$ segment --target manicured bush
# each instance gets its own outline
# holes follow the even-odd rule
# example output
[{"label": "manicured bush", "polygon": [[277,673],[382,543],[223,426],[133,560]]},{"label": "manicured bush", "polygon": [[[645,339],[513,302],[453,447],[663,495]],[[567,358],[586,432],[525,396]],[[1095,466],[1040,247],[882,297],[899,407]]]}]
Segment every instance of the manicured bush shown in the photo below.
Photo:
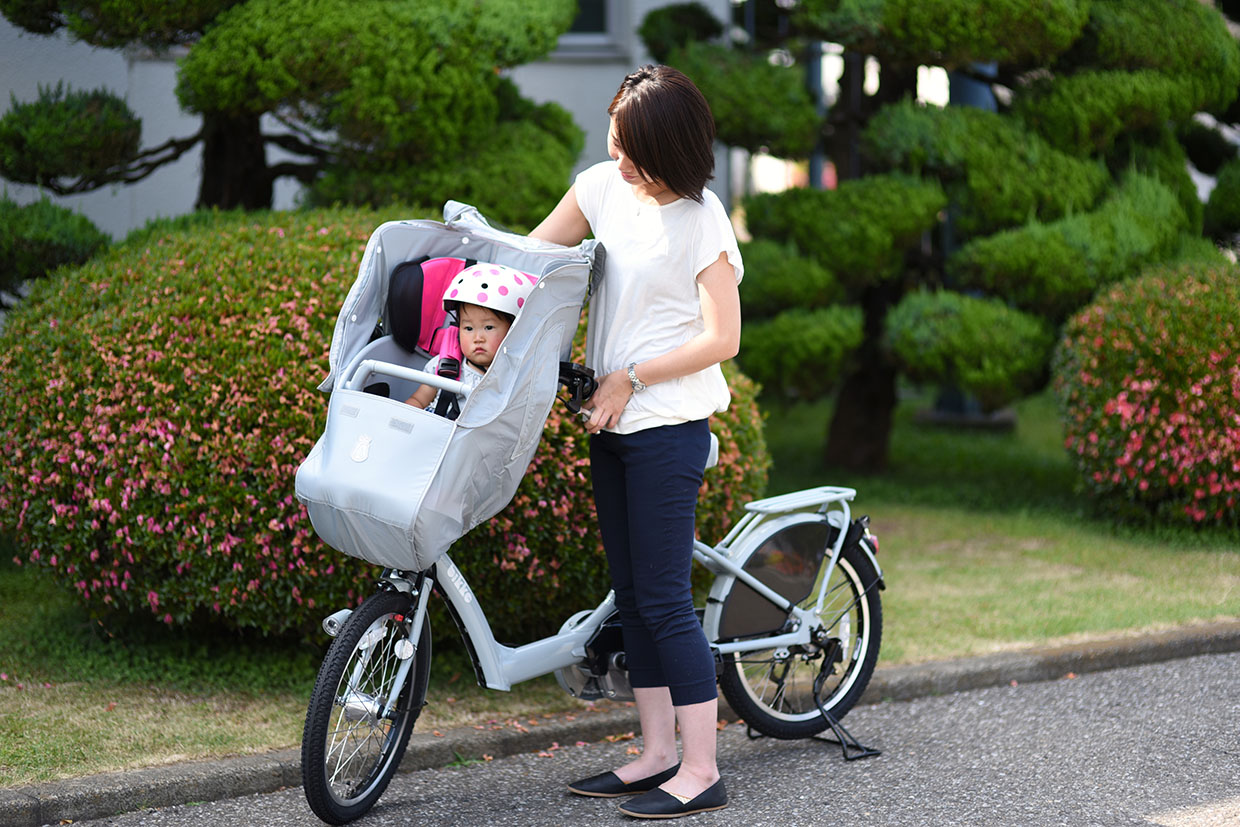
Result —
[{"label": "manicured bush", "polygon": [[1111,289],[1070,319],[1054,360],[1054,384],[1064,415],[1067,448],[1079,469],[1081,487],[1103,512],[1123,518],[1240,528],[1240,332],[1235,309],[1240,306],[1240,269],[1230,263],[1194,264],[1157,268]]},{"label": "manicured bush", "polygon": [[672,4],[651,10],[643,19],[638,34],[647,50],[655,61],[665,63],[674,50],[694,41],[711,41],[723,34],[723,25],[710,10],[698,2]]},{"label": "manicured bush", "polygon": [[24,281],[41,277],[62,266],[81,264],[109,244],[111,240],[86,217],[44,199],[22,206],[0,196],[0,291],[12,291]]},{"label": "manicured bush", "polygon": [[1189,0],[1170,0],[1158,3],[1135,3],[1128,0],[1092,0],[1089,6],[1090,22],[1070,51],[1063,56],[1052,78],[1034,84],[1016,97],[1014,111],[1055,146],[1080,154],[1108,149],[1120,133],[1185,121],[1198,110],[1221,111],[1235,98],[1240,84],[1240,49],[1221,15],[1207,4]]},{"label": "manicured bush", "polygon": [[948,260],[948,272],[957,286],[977,288],[1001,297],[1024,310],[1060,321],[1091,298],[1097,289],[1135,274],[1145,264],[1162,260],[1175,250],[1189,222],[1173,194],[1159,182],[1145,176],[1131,175],[1116,192],[1093,212],[1070,216],[1047,224],[1035,223],[971,241]]},{"label": "manicured bush", "polygon": [[832,273],[816,260],[804,256],[790,243],[781,243],[766,239],[757,239],[739,244],[745,266],[745,276],[740,288],[744,320],[752,320],[772,316],[793,307],[816,307],[831,304],[843,298],[843,292]]},{"label": "manicured bush", "polygon": [[1185,93],[1195,109],[1214,111],[1224,107],[1235,98],[1240,81],[1240,50],[1224,19],[1211,5],[1193,0],[1168,0],[1152,3],[1123,0],[1091,0],[1088,4],[1089,22],[1057,68],[1062,71],[1083,65],[1134,72],[1153,70],[1181,78]]},{"label": "manicured bush", "polygon": [[1188,170],[1188,155],[1169,127],[1123,136],[1117,141],[1107,160],[1107,164],[1118,180],[1132,170],[1157,180],[1174,193],[1188,221],[1186,231],[1189,235],[1200,236],[1202,232],[1203,208],[1196,184]]},{"label": "manicured bush", "polygon": [[54,88],[39,86],[37,100],[22,104],[13,96],[10,109],[0,120],[0,176],[15,182],[46,185],[63,178],[95,179],[104,175],[108,169],[126,163],[137,154],[140,146],[141,122],[123,100],[102,88],[91,91],[75,91],[59,83]]},{"label": "manicured bush", "polygon": [[[143,234],[79,268],[39,282],[0,332],[0,370],[7,384],[0,405],[0,531],[17,540],[22,560],[43,567],[77,593],[91,613],[147,616],[170,625],[205,622],[272,633],[311,629],[324,613],[363,598],[377,569],[329,549],[318,541],[293,491],[295,470],[323,428],[327,398],[315,390],[324,373],[334,319],[354,278],[368,236],[383,219],[430,216],[429,212],[395,208],[385,212],[329,210],[232,216],[210,213],[171,235]],[[586,447],[577,421],[556,416],[513,506],[461,542],[454,556],[478,584],[477,593],[489,608],[511,605],[504,632],[544,631],[563,620],[547,609],[603,596],[574,591],[584,582],[597,583],[601,566],[581,461]],[[767,462],[751,385],[736,376],[737,401],[718,429],[729,466],[712,476],[700,519],[714,534],[735,516],[736,504],[761,491]]]},{"label": "manicured bush", "polygon": [[508,226],[533,227],[554,208],[566,190],[569,174],[583,146],[583,134],[563,108],[554,103],[536,105],[520,97],[514,85],[505,78],[495,78],[495,95],[499,103],[499,118],[486,139],[472,149],[429,164],[410,164],[405,160],[356,158],[352,164],[333,166],[310,186],[309,199],[313,204],[362,203],[376,206],[393,203],[439,203],[447,193],[455,200],[477,205],[490,217]]},{"label": "manicured bush", "polygon": [[1026,223],[1030,218],[1046,221],[1090,209],[1112,182],[1103,164],[1062,153],[1012,118],[973,107],[947,107],[925,106],[908,101],[884,107],[872,118],[863,135],[866,153],[878,167],[940,177],[954,208],[956,232],[961,239]]},{"label": "manicured bush", "polygon": [[857,306],[837,306],[816,308],[794,307],[770,319],[748,322],[744,325],[739,360],[742,367],[766,388],[781,391],[784,395],[816,398],[835,388],[852,355],[860,345],[863,337],[862,312]]},{"label": "manicured bush", "polygon": [[[765,55],[734,50],[721,45],[692,42],[670,54],[669,63],[682,71],[697,84],[710,104],[715,120],[719,141],[754,152],[767,151],[774,156],[786,158],[805,158],[814,150],[821,125],[821,119],[805,86],[803,67],[774,64]],[[754,117],[754,101],[761,101],[761,117]]]},{"label": "manicured bush", "polygon": [[906,62],[958,66],[978,61],[998,61],[1009,63],[1047,61],[1070,46],[1087,21],[1088,2],[1084,0],[1047,0],[1034,4],[1019,0],[987,0],[965,3],[948,0],[889,0],[880,3],[869,0],[830,0],[826,2],[801,3],[797,10],[798,22],[832,42],[838,42],[867,54],[896,54]]},{"label": "manicured bush", "polygon": [[895,275],[903,267],[905,250],[937,221],[939,212],[946,206],[946,197],[939,183],[901,175],[875,175],[843,182],[834,190],[794,189],[779,193],[762,193],[745,199],[746,222],[753,235],[792,242],[805,254],[830,267],[842,284],[850,288],[869,284]]},{"label": "manicured bush", "polygon": [[1147,129],[1171,121],[1183,121],[1199,108],[1187,95],[1185,85],[1179,78],[1154,71],[1131,72],[1115,70],[1098,70],[1082,72],[1036,83],[1015,101],[1012,111],[1033,130],[1054,146],[1068,152],[1085,155],[1108,150],[1119,135],[1128,131]]},{"label": "manicured bush", "polygon": [[984,0],[979,3],[961,3],[956,0],[897,0],[881,4],[884,28],[890,37],[921,54],[938,56],[950,65],[974,61],[999,61],[1005,63],[1019,63],[1031,60],[1044,60],[1061,52],[1071,45],[1086,23],[1089,3],[1081,0],[1048,0],[1035,4],[1019,0]]},{"label": "manicured bush", "polygon": [[1217,176],[1215,188],[1212,190],[1204,211],[1204,232],[1214,238],[1224,239],[1240,232],[1240,160],[1233,160],[1222,167]]},{"label": "manicured bush", "polygon": [[1054,345],[1054,334],[1044,321],[1011,308],[999,300],[966,296],[952,291],[921,291],[908,294],[886,317],[886,339],[907,377],[916,382],[938,383],[943,381],[976,397],[985,410],[993,410],[1025,396],[1045,384],[1046,366]]}]

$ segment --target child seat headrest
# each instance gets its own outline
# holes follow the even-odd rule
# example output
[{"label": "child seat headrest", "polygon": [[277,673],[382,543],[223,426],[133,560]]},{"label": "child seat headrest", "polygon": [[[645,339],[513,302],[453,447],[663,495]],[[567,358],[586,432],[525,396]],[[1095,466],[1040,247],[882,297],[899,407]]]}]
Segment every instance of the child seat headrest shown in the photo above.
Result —
[{"label": "child seat headrest", "polygon": [[433,258],[425,256],[418,259],[402,262],[396,266],[389,277],[388,294],[384,314],[384,327],[400,347],[411,353],[419,349],[433,354],[435,334],[444,323],[446,315],[442,300],[446,288],[461,271],[474,264],[474,260],[446,257]]}]

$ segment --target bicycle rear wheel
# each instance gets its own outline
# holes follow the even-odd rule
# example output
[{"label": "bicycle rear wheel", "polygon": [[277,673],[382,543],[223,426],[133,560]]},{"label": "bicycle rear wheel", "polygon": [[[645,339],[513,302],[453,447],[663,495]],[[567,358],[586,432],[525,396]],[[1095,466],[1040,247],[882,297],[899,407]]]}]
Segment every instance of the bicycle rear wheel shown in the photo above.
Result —
[{"label": "bicycle rear wheel", "polygon": [[[383,591],[371,596],[352,614],[329,649],[316,681],[304,727],[301,762],[304,790],[312,811],[327,824],[342,824],[360,817],[374,805],[395,773],[425,699],[431,659],[429,621],[424,619],[416,650],[409,638],[412,607],[409,596],[399,591]],[[410,658],[414,660],[399,697],[385,714],[399,667]]]},{"label": "bicycle rear wheel", "polygon": [[[736,561],[749,572],[805,609],[814,606],[822,578],[830,576],[821,614],[822,627],[811,631],[814,644],[725,655],[719,684],[731,707],[755,730],[773,738],[790,739],[809,737],[823,731],[828,726],[815,701],[814,682],[825,669],[820,695],[824,708],[839,721],[861,697],[873,673],[880,646],[882,619],[877,570],[860,544],[843,549],[834,571],[828,572],[829,552],[838,530],[819,517],[785,525],[754,546],[745,559]],[[727,638],[740,639],[779,632],[788,616],[740,581],[734,581],[723,601],[720,629]],[[750,633],[727,635],[738,630]]]}]

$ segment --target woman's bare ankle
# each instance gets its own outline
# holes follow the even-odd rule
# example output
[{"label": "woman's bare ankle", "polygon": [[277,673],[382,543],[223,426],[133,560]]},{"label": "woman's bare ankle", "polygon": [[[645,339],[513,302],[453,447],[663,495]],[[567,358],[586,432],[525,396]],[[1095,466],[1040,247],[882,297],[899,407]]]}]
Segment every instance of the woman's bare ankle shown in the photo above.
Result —
[{"label": "woman's bare ankle", "polygon": [[617,777],[626,783],[631,783],[660,773],[678,764],[675,752],[669,755],[644,753],[641,757],[625,765],[614,771]]}]

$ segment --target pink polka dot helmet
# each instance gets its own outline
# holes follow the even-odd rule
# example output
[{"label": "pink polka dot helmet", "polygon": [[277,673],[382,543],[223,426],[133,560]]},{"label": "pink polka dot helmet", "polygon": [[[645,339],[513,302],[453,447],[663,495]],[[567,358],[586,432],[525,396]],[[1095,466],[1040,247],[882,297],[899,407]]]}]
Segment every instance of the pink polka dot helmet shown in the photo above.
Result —
[{"label": "pink polka dot helmet", "polygon": [[503,265],[486,263],[478,263],[462,270],[449,284],[445,290],[443,300],[445,310],[455,312],[459,302],[477,305],[514,316],[520,311],[534,287],[537,277]]}]

